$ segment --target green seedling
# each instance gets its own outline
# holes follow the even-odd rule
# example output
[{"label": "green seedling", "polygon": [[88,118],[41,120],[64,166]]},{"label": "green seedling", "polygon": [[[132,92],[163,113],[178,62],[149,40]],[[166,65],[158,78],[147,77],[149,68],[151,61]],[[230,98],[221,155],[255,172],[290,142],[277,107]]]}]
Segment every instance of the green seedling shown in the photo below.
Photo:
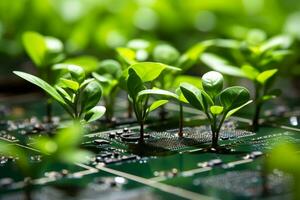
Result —
[{"label": "green seedling", "polygon": [[[245,78],[252,81],[255,89],[254,102],[255,100],[255,112],[253,116],[252,124],[254,130],[257,130],[259,126],[259,118],[262,106],[266,102],[279,96],[281,93],[279,89],[272,89],[272,87],[278,72],[278,67],[276,67],[287,55],[291,54],[291,51],[287,49],[291,46],[292,42],[291,38],[287,36],[278,36],[259,43],[241,42],[233,40],[229,40],[227,45],[221,46],[224,48],[228,48],[232,51],[235,58],[234,64],[227,59],[221,57],[211,53],[203,53],[201,56],[201,61],[214,70],[215,70],[227,75]],[[226,43],[226,40],[219,40],[223,42]],[[215,39],[215,43],[219,42]]]},{"label": "green seedling", "polygon": [[102,94],[102,89],[98,82],[94,79],[85,79],[85,75],[84,70],[80,67],[75,65],[63,64],[58,64],[54,66],[55,70],[59,70],[61,73],[61,77],[56,85],[52,86],[43,80],[37,77],[27,73],[16,71],[14,71],[15,74],[24,79],[41,88],[42,89],[62,106],[67,113],[75,120],[79,120],[87,122],[91,122],[96,120],[100,118],[105,112],[105,107],[101,106],[97,106]]},{"label": "green seedling", "polygon": [[[53,85],[56,81],[51,69],[51,66],[63,60],[65,56],[63,52],[63,43],[56,38],[48,36],[44,36],[36,32],[25,32],[22,36],[23,45],[27,53],[36,67],[38,72],[39,76],[40,77],[52,85]],[[52,100],[48,99],[47,106],[47,121],[51,123],[52,114],[51,101]]]},{"label": "green seedling", "polygon": [[92,154],[85,150],[80,149],[79,147],[83,139],[84,131],[82,127],[79,123],[75,123],[75,124],[67,128],[59,130],[57,134],[53,137],[43,136],[34,138],[30,141],[35,149],[36,149],[43,155],[40,163],[34,164],[30,161],[30,157],[26,148],[22,148],[14,144],[6,142],[0,142],[0,155],[17,158],[16,161],[19,170],[24,177],[25,184],[24,188],[26,199],[32,199],[31,193],[32,179],[40,177],[47,169],[51,165],[59,163],[71,164],[78,163],[82,163],[87,161]]},{"label": "green seedling", "polygon": [[223,124],[224,120],[229,118],[233,114],[245,106],[251,103],[249,91],[245,88],[240,86],[235,86],[229,87],[223,90],[223,76],[219,72],[212,71],[203,75],[202,79],[202,83],[203,89],[200,89],[188,83],[183,83],[179,86],[183,95],[191,106],[203,111],[206,115],[210,123],[211,130],[212,134],[212,142],[211,147],[213,151],[218,147],[218,143],[219,133]]},{"label": "green seedling", "polygon": [[[168,102],[169,101],[164,99],[155,101],[150,104],[149,101],[149,94],[143,91],[147,90],[146,83],[152,85],[151,82],[159,76],[165,66],[161,67],[161,70],[153,70],[153,73],[148,73],[145,71],[135,71],[141,69],[140,66],[144,66],[144,70],[154,65],[160,65],[157,63],[140,63],[129,68],[128,73],[127,84],[128,98],[132,103],[134,112],[137,120],[140,125],[140,138],[139,142],[144,144],[144,125],[146,120],[149,113]],[[173,95],[173,93],[167,91],[163,91],[169,95]],[[156,91],[161,94],[161,90]]]},{"label": "green seedling", "polygon": [[99,66],[95,73],[93,71],[92,75],[96,80],[100,82],[100,83],[103,88],[103,97],[106,109],[106,114],[105,112],[106,120],[112,123],[114,115],[115,100],[117,95],[119,91],[119,80],[122,74],[122,70],[121,66],[118,61],[112,60],[105,60],[101,61]]}]

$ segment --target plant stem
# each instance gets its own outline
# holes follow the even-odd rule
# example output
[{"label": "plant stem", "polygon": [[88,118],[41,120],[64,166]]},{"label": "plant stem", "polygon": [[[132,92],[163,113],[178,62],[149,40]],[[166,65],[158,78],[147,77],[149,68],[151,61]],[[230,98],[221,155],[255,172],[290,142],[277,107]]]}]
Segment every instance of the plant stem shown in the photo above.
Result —
[{"label": "plant stem", "polygon": [[183,107],[181,101],[179,104],[179,112],[180,110],[179,117],[179,128],[178,137],[183,137]]},{"label": "plant stem", "polygon": [[24,189],[24,200],[32,200],[32,196],[31,193],[32,195],[31,190],[32,192],[31,186],[31,182],[30,184],[31,178],[27,177],[29,178],[25,178],[24,183],[25,184]]},{"label": "plant stem", "polygon": [[144,122],[145,121],[141,120],[140,125],[140,136],[139,143],[142,144],[144,143]]},{"label": "plant stem", "polygon": [[132,105],[130,101],[131,100],[128,100],[127,111],[127,118],[132,118],[132,114],[133,110]]},{"label": "plant stem", "polygon": [[52,100],[53,99],[49,98],[47,100],[46,110],[47,116],[47,123],[52,123]]},{"label": "plant stem", "polygon": [[252,123],[252,127],[253,131],[257,131],[259,128],[259,119],[261,108],[261,103],[258,102],[258,101],[260,94],[259,96],[260,92],[259,87],[256,83],[255,88],[255,112],[253,116]]}]

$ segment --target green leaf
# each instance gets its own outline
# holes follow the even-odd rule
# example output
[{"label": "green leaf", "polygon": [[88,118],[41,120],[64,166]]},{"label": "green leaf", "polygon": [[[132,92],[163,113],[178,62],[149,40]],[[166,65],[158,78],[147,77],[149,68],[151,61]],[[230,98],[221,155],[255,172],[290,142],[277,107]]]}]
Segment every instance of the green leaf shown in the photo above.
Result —
[{"label": "green leaf", "polygon": [[77,82],[70,80],[62,78],[60,78],[59,81],[58,85],[61,87],[65,88],[69,88],[73,90],[73,91],[77,91],[79,88],[79,84]]},{"label": "green leaf", "polygon": [[166,64],[173,64],[178,60],[179,56],[179,52],[173,46],[166,44],[160,44],[155,47],[153,51],[153,57],[154,61],[159,62]]},{"label": "green leaf", "polygon": [[177,94],[176,96],[176,94],[169,91],[158,89],[145,89],[147,90],[143,90],[138,93],[137,98],[137,99],[142,98],[147,95],[152,96],[161,100],[164,99],[164,100],[173,99],[178,100],[179,98]]},{"label": "green leaf", "polygon": [[210,112],[215,115],[218,115],[222,113],[224,109],[224,107],[220,106],[211,106],[210,108]]},{"label": "green leaf", "polygon": [[199,89],[192,85],[187,83],[183,83],[180,85],[180,89],[182,93],[186,99],[189,103],[190,104],[197,109],[202,110],[206,110],[206,107],[204,105],[203,98],[200,89]]},{"label": "green leaf", "polygon": [[260,73],[256,78],[257,82],[261,84],[261,85],[265,85],[267,81],[277,73],[278,69],[270,69],[272,70],[267,70]]},{"label": "green leaf", "polygon": [[102,95],[102,89],[98,82],[95,79],[87,84],[81,92],[80,97],[80,101],[82,106],[81,108],[81,112],[85,112],[91,109],[97,105]]},{"label": "green leaf", "polygon": [[243,77],[247,77],[245,73],[239,68],[235,66],[229,64],[229,62],[222,58],[216,55],[209,53],[203,53],[201,57],[200,58],[202,62],[212,69],[219,72],[223,74],[226,74],[232,76]]},{"label": "green leaf", "polygon": [[25,32],[22,36],[22,41],[26,51],[27,52],[29,56],[37,67],[45,67],[45,58],[47,49],[47,45],[44,37],[38,33],[34,32]]},{"label": "green leaf", "polygon": [[130,68],[134,69],[137,74],[141,79],[143,82],[147,82],[155,80],[162,72],[163,70],[167,68],[167,65],[161,64],[163,63],[145,62],[139,62],[141,63],[137,63],[130,66]]},{"label": "green leaf", "polygon": [[86,113],[84,117],[85,121],[90,122],[94,121],[102,117],[106,111],[106,108],[103,106],[96,106],[94,107]]},{"label": "green leaf", "polygon": [[132,65],[138,62],[135,59],[136,56],[135,51],[132,50],[128,48],[119,47],[119,48],[116,49],[116,50],[118,54],[121,58],[123,60],[129,65]]},{"label": "green leaf", "polygon": [[151,112],[161,106],[169,102],[167,101],[169,100],[156,100],[158,101],[154,101],[148,109],[148,112]]},{"label": "green leaf", "polygon": [[213,98],[221,92],[223,88],[223,76],[219,72],[213,71],[212,71],[205,73],[202,77],[202,84],[203,88],[207,94],[209,94],[211,98]]},{"label": "green leaf", "polygon": [[202,83],[200,78],[196,76],[182,75],[178,75],[180,76],[176,76],[175,81],[173,78],[172,88],[177,88],[179,87],[181,83],[185,82],[193,85],[196,87],[201,89],[202,87]]},{"label": "green leaf", "polygon": [[260,73],[257,69],[252,66],[248,64],[246,64],[241,67],[243,68],[241,68],[243,72],[244,72],[248,79],[253,80],[257,79],[256,78],[259,74]]},{"label": "green leaf", "polygon": [[134,69],[130,68],[129,67],[128,73],[129,75],[127,81],[127,87],[129,96],[135,101],[138,93],[146,88],[143,83],[141,79],[138,75]]},{"label": "green leaf", "polygon": [[188,50],[181,56],[180,57],[176,66],[180,67],[183,70],[181,71],[185,71],[187,70],[195,64],[199,60],[199,56],[213,43],[209,42],[200,42],[192,47]]},{"label": "green leaf", "polygon": [[227,112],[225,119],[227,119],[236,112],[247,105],[253,102],[254,101],[250,100],[240,106],[231,110]]},{"label": "green leaf", "polygon": [[121,76],[122,72],[122,69],[120,63],[116,61],[111,59],[109,59],[101,61],[97,70],[98,73],[102,75],[107,74],[111,75],[113,78],[117,79]]},{"label": "green leaf", "polygon": [[88,56],[84,55],[85,56],[80,56],[72,58],[67,59],[63,62],[66,64],[71,64],[79,66],[83,68],[86,74],[90,74],[91,72],[96,71],[96,70],[98,66],[98,60],[97,58],[92,56]]},{"label": "green leaf", "polygon": [[66,104],[64,100],[60,95],[55,89],[55,88],[50,85],[46,82],[39,78],[30,74],[18,71],[14,71],[13,73],[24,79],[41,88],[42,89],[53,98],[61,104],[65,106]]},{"label": "green leaf", "polygon": [[67,64],[61,63],[63,64],[56,64],[51,68],[54,70],[62,70],[62,72],[64,75],[67,74],[69,75],[71,79],[77,81],[75,82],[82,83],[85,79],[85,72],[83,68],[77,65],[71,64]]},{"label": "green leaf", "polygon": [[262,45],[260,47],[260,51],[263,52],[267,51],[271,49],[277,49],[277,48],[281,49],[285,49],[289,48],[292,44],[293,42],[293,38],[291,36],[287,35],[278,35],[280,36],[276,36],[268,40]]},{"label": "green leaf", "polygon": [[142,39],[133,39],[131,40],[127,43],[127,47],[131,49],[138,50],[142,49],[146,49],[150,47],[150,45],[151,45],[149,41]]},{"label": "green leaf", "polygon": [[63,161],[64,163],[68,163],[72,164],[77,163],[84,163],[88,162],[91,157],[93,154],[90,152],[86,150],[77,149],[75,150],[72,149],[72,150],[62,152],[59,156],[59,160]]},{"label": "green leaf", "polygon": [[233,86],[225,89],[220,93],[219,98],[222,106],[224,107],[225,111],[229,111],[233,109],[237,108],[248,102],[250,98],[250,94],[248,90],[246,88],[239,86]]}]

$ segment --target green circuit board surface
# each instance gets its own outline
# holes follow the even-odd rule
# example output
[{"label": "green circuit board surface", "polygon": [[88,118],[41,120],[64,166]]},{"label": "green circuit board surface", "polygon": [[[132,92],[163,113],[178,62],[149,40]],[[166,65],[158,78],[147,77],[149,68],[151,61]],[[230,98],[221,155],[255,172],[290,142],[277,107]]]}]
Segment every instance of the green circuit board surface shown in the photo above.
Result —
[{"label": "green circuit board surface", "polygon": [[[33,198],[39,199],[193,199],[291,199],[291,177],[276,170],[266,176],[263,172],[263,161],[266,154],[275,144],[284,141],[300,145],[300,132],[299,125],[291,122],[298,121],[300,116],[298,110],[285,111],[274,120],[266,121],[257,132],[250,131],[249,126],[250,120],[245,117],[234,117],[229,121],[225,122],[220,135],[220,144],[225,150],[217,153],[205,151],[211,138],[208,126],[201,113],[185,107],[185,125],[183,138],[177,137],[177,128],[178,124],[176,120],[177,108],[171,105],[167,107],[169,119],[163,122],[158,121],[157,113],[153,114],[147,124],[145,146],[141,147],[134,143],[138,129],[137,123],[133,120],[125,119],[122,114],[127,102],[120,100],[118,107],[120,121],[116,126],[108,127],[98,121],[89,126],[90,133],[86,135],[82,147],[91,150],[94,154],[89,163],[69,165],[58,164],[49,166],[43,176],[37,177],[33,180]],[[40,118],[43,112],[41,103],[33,98],[24,103],[10,101],[6,101],[10,112],[15,114],[27,110],[31,110],[20,118],[14,118],[12,114],[7,114],[1,121],[0,139],[11,143],[27,150],[33,165],[39,166],[40,153],[33,148],[30,142],[32,135],[26,133],[35,129],[36,134],[41,134],[36,124],[38,120],[34,119],[29,120],[30,116],[34,115]],[[14,159],[1,156],[0,171],[0,199],[23,199],[23,180],[15,165]],[[64,122],[63,115],[60,120]],[[60,110],[55,111],[60,114]]]}]

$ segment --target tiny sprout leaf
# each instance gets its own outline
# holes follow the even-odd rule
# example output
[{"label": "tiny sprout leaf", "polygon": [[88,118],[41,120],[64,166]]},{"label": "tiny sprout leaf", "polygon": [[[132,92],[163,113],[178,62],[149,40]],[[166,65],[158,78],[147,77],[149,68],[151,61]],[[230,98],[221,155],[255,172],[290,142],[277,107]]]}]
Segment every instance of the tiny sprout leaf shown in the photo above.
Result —
[{"label": "tiny sprout leaf", "polygon": [[64,61],[65,64],[71,64],[79,66],[83,68],[86,74],[90,74],[91,72],[96,71],[96,70],[98,66],[98,59],[92,56],[88,56],[84,55],[85,56],[81,56],[70,58]]},{"label": "tiny sprout leaf", "polygon": [[224,107],[225,111],[229,111],[231,110],[239,107],[246,103],[250,98],[250,96],[249,92],[246,88],[239,86],[233,86],[225,89],[220,93],[219,98],[222,106]]},{"label": "tiny sprout leaf", "polygon": [[53,98],[59,102],[60,104],[65,105],[66,105],[65,101],[64,100],[60,95],[55,89],[54,87],[53,87],[43,80],[37,77],[30,74],[18,71],[14,71],[13,73],[24,79],[41,88],[42,89]]},{"label": "tiny sprout leaf", "polygon": [[158,101],[154,101],[151,105],[148,110],[148,112],[151,112],[161,106],[169,102],[167,101],[169,100],[156,100]]},{"label": "tiny sprout leaf", "polygon": [[94,107],[86,113],[85,118],[84,116],[85,120],[85,121],[90,122],[94,121],[102,117],[106,111],[106,108],[103,106],[96,106]]},{"label": "tiny sprout leaf", "polygon": [[145,62],[139,62],[141,63],[132,64],[130,68],[134,69],[137,74],[141,79],[143,82],[147,82],[155,80],[162,72],[165,68],[166,70],[167,65],[161,64],[163,63]]},{"label": "tiny sprout leaf", "polygon": [[258,82],[262,85],[265,85],[267,81],[277,73],[278,69],[270,69],[272,70],[267,70],[260,73],[256,78],[257,82]]},{"label": "tiny sprout leaf", "polygon": [[128,92],[130,97],[134,100],[135,100],[138,93],[143,90],[146,89],[141,79],[137,74],[134,69],[130,68],[129,67],[128,73],[127,86]]},{"label": "tiny sprout leaf", "polygon": [[201,110],[207,109],[204,107],[203,98],[200,89],[199,89],[192,85],[187,83],[182,83],[180,86],[181,91],[185,98],[191,105],[197,109]]},{"label": "tiny sprout leaf", "polygon": [[65,88],[69,88],[73,90],[73,91],[77,91],[79,88],[79,84],[76,82],[68,79],[62,78],[60,78],[58,85],[61,87]]},{"label": "tiny sprout leaf", "polygon": [[167,99],[165,100],[172,99],[178,100],[179,98],[177,94],[176,96],[176,94],[165,90],[157,89],[145,89],[147,90],[143,90],[138,93],[137,98],[138,99],[144,97],[142,96],[150,95],[158,98],[162,100],[163,99]]},{"label": "tiny sprout leaf", "polygon": [[159,44],[161,45],[157,45],[154,49],[153,54],[154,61],[160,62],[166,64],[173,64],[178,60],[179,56],[179,52],[173,46],[166,44]]},{"label": "tiny sprout leaf", "polygon": [[38,33],[34,32],[25,32],[22,36],[22,41],[27,53],[37,67],[45,67],[44,65],[47,48],[46,42],[43,36]]},{"label": "tiny sprout leaf", "polygon": [[71,76],[71,80],[72,79],[79,83],[83,82],[85,78],[85,72],[83,68],[77,65],[71,64],[56,64],[53,66],[53,70],[62,70],[63,72],[63,74],[68,74]]},{"label": "tiny sprout leaf", "polygon": [[223,87],[223,76],[219,72],[213,71],[212,71],[205,73],[202,77],[202,85],[205,91],[208,94],[213,98],[221,92]]},{"label": "tiny sprout leaf", "polygon": [[82,112],[85,112],[96,106],[100,100],[100,99],[102,95],[102,89],[98,82],[96,80],[92,80],[94,81],[89,82],[83,90],[81,95],[80,99],[82,103]]},{"label": "tiny sprout leaf", "polygon": [[116,49],[116,50],[118,54],[121,58],[123,60],[129,65],[132,65],[138,62],[135,59],[136,55],[135,51],[132,50],[128,48],[119,47],[119,48]]},{"label": "tiny sprout leaf", "polygon": [[203,53],[201,57],[200,58],[202,62],[212,69],[221,73],[233,76],[242,77],[247,77],[245,73],[239,68],[235,66],[231,65],[230,65],[228,61],[214,54],[208,53]]},{"label": "tiny sprout leaf", "polygon": [[250,100],[248,101],[242,105],[236,108],[231,110],[228,112],[227,113],[225,119],[227,119],[236,112],[244,107],[249,104],[253,102],[254,101]]},{"label": "tiny sprout leaf", "polygon": [[109,59],[101,61],[98,67],[97,72],[102,75],[107,74],[111,75],[112,77],[116,79],[120,77],[122,73],[122,69],[120,63],[116,61],[111,59]]},{"label": "tiny sprout leaf", "polygon": [[246,65],[243,65],[241,69],[242,69],[247,77],[248,78],[251,80],[255,80],[258,75],[259,75],[259,71],[255,68],[252,66],[248,64],[244,64]]},{"label": "tiny sprout leaf", "polygon": [[215,115],[218,115],[222,113],[224,108],[221,106],[211,106],[210,109],[211,113]]}]

